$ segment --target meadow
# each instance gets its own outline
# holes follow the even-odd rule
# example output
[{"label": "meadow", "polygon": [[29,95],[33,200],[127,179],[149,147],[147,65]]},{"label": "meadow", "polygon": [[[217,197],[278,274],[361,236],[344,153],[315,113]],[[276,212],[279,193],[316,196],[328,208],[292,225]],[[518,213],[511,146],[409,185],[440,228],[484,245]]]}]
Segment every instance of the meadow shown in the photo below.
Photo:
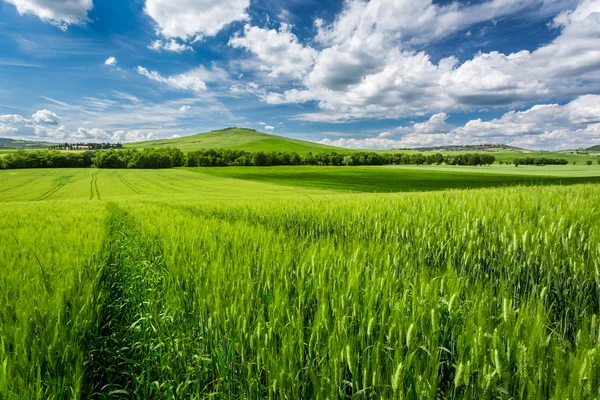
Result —
[{"label": "meadow", "polygon": [[594,399],[600,392],[598,369],[600,361],[600,220],[598,175],[582,167],[396,167],[264,167],[146,170],[48,169],[0,171],[0,295],[5,306],[0,308],[0,399],[177,398],[216,398],[555,399]]},{"label": "meadow", "polygon": [[600,183],[600,166],[522,167],[499,166],[462,167],[450,166],[400,166],[355,167],[315,166],[240,167],[204,168],[189,168],[188,170],[214,176],[300,187],[331,189],[364,192],[381,192],[432,191],[448,189],[496,187],[502,187],[518,185],[546,185],[557,184],[566,185],[588,183]]}]

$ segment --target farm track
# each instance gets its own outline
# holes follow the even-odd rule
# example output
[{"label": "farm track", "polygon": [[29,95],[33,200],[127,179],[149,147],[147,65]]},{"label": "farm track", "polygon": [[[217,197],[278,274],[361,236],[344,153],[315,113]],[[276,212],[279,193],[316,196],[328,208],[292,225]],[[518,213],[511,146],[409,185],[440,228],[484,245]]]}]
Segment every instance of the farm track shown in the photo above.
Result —
[{"label": "farm track", "polygon": [[40,196],[34,199],[36,201],[41,201],[47,199],[53,195],[61,189],[69,182],[72,177],[73,176],[65,176],[61,178],[56,186],[50,190],[46,192]]},{"label": "farm track", "polygon": [[138,189],[130,183],[116,171],[112,174],[116,177],[127,187],[135,193],[140,194],[146,194],[146,193]]},{"label": "farm track", "polygon": [[7,188],[0,190],[0,193],[2,193],[22,187],[27,185],[39,178],[34,178],[25,182],[12,187]]},{"label": "farm track", "polygon": [[[99,283],[99,294],[104,300],[101,312],[98,332],[89,348],[81,398],[150,398],[155,386],[143,378],[148,372],[144,360],[154,344],[152,337],[152,316],[149,312],[150,307],[159,307],[162,303],[155,293],[161,293],[160,286],[165,276],[165,271],[160,270],[159,258],[152,259],[143,246],[134,219],[113,203],[107,203],[109,213],[107,231],[107,241],[103,247],[108,261]],[[142,395],[140,389],[149,393]]]},{"label": "farm track", "polygon": [[93,200],[96,196],[97,200],[101,200],[99,191],[97,183],[97,177],[99,172],[94,172],[96,173],[92,174],[92,178],[90,184],[90,200]]}]

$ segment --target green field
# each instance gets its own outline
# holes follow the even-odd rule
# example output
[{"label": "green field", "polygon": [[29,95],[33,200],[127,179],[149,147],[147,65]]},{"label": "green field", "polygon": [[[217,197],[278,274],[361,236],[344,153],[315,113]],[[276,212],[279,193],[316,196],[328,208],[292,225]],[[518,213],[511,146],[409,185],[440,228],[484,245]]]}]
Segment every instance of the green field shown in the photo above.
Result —
[{"label": "green field", "polygon": [[588,183],[600,183],[600,166],[580,167],[573,166],[551,167],[514,167],[496,165],[491,167],[423,166],[345,167],[301,166],[255,167],[189,168],[193,171],[220,177],[240,179],[256,182],[263,182],[291,186],[365,192],[391,192],[424,191],[467,188],[500,187],[519,185],[542,185],[559,184],[566,185]]},{"label": "green field", "polygon": [[193,150],[216,148],[223,148],[248,151],[253,152],[261,151],[266,152],[295,152],[302,155],[312,152],[315,153],[337,151],[351,151],[321,144],[299,140],[242,129],[231,129],[223,131],[216,131],[181,137],[175,139],[157,140],[127,144],[125,148],[133,148],[140,149],[152,147],[175,147],[180,149],[185,152]]},{"label": "green field", "polygon": [[0,357],[0,399],[186,398],[317,399],[347,398],[400,399],[594,399],[600,391],[598,368],[600,361],[600,165],[551,167],[264,167],[146,170],[49,169],[0,171]]}]

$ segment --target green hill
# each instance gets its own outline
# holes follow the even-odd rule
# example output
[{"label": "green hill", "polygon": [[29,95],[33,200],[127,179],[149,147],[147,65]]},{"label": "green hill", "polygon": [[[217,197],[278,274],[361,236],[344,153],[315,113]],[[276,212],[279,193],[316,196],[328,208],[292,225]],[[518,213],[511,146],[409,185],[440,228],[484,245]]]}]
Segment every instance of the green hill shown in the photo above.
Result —
[{"label": "green hill", "polygon": [[56,143],[47,142],[39,141],[34,141],[22,140],[6,138],[0,138],[0,149],[37,149],[50,147],[56,145]]},{"label": "green hill", "polygon": [[589,151],[600,152],[600,145],[597,145],[590,147],[585,150]]},{"label": "green hill", "polygon": [[239,128],[228,128],[220,130],[172,139],[147,141],[134,143],[125,145],[126,148],[135,148],[140,149],[152,147],[175,147],[180,149],[185,152],[193,150],[213,148],[224,148],[249,151],[252,152],[260,151],[271,152],[296,152],[300,154],[327,152],[347,152],[351,150],[311,142],[288,138],[264,133],[249,129]]}]

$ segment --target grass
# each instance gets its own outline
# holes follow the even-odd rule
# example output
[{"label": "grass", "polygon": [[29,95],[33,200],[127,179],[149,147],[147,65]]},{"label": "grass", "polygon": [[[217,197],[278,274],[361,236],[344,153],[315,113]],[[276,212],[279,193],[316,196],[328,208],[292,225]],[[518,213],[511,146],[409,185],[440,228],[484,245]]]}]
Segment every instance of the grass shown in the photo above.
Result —
[{"label": "grass", "polygon": [[128,144],[124,147],[141,149],[151,147],[175,147],[180,149],[185,152],[193,150],[213,148],[224,148],[254,152],[260,151],[267,152],[296,152],[299,154],[304,155],[310,152],[316,153],[338,151],[336,152],[351,151],[330,146],[258,132],[241,129],[233,129],[231,130],[210,132],[173,139],[161,140],[157,140]]},{"label": "grass", "polygon": [[505,166],[491,167],[444,167],[426,166],[420,167],[410,166],[370,167],[332,167],[293,166],[289,167],[234,167],[212,168],[191,168],[190,170],[219,177],[234,178],[257,182],[264,182],[281,185],[309,188],[316,188],[366,192],[390,192],[423,191],[468,188],[497,187],[520,185],[600,183],[600,168],[593,166],[582,169],[566,167],[561,171],[556,168],[550,169],[544,174],[541,168],[518,168]]},{"label": "grass", "polygon": [[[245,168],[250,177],[232,178],[241,168],[185,170],[0,170],[0,302],[0,398],[299,398],[592,399],[600,392],[598,371],[600,340],[600,217],[598,187],[593,176],[582,177],[586,184],[576,184],[579,169],[563,170],[563,186],[553,185],[554,172],[546,177],[521,168],[518,176],[492,166],[487,174],[469,169],[424,167],[326,168]],[[344,191],[413,190],[417,188],[438,191],[402,193],[348,193]],[[545,186],[509,186],[533,179],[543,179]],[[477,189],[493,182],[506,187]],[[314,188],[326,184],[336,191]],[[472,190],[436,190],[450,187]]]},{"label": "grass", "polygon": [[[289,188],[258,182],[247,182],[242,180],[217,177],[207,174],[199,174],[184,170],[135,170],[83,169],[25,169],[23,170],[0,170],[0,202],[59,200],[113,200],[131,198],[171,199],[175,197],[196,198],[242,198],[262,196],[297,196],[298,192]],[[299,192],[310,195],[321,191],[306,189]]]}]

